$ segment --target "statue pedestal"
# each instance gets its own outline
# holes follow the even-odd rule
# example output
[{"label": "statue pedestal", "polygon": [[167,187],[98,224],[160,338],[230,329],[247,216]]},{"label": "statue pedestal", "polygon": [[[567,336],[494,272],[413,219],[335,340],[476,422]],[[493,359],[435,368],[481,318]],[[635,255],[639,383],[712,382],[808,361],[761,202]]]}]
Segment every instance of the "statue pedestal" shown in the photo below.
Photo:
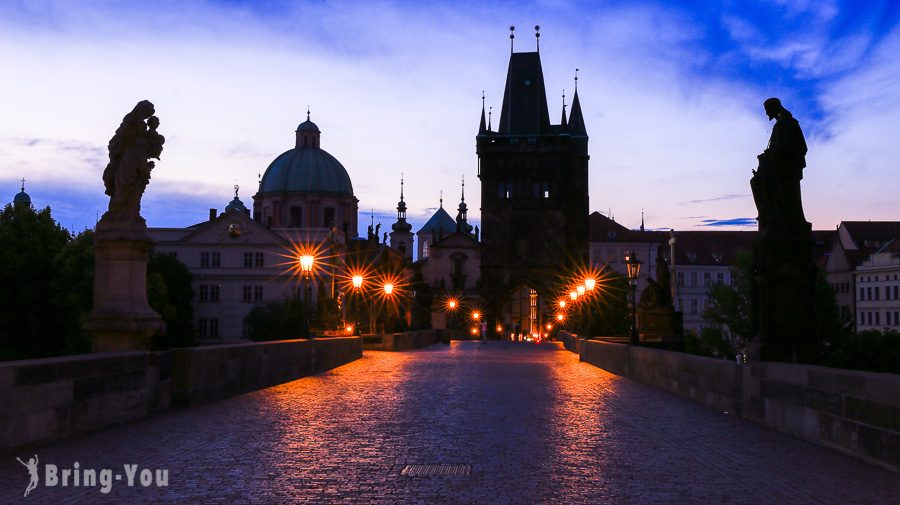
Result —
[{"label": "statue pedestal", "polygon": [[817,269],[813,257],[813,241],[809,224],[804,222],[804,226],[798,226],[790,233],[782,232],[778,233],[764,232],[754,247],[754,279],[752,297],[755,336],[748,349],[750,359],[756,361],[782,361],[797,362],[814,356],[817,344],[815,335],[814,296]]},{"label": "statue pedestal", "polygon": [[640,342],[675,343],[683,341],[683,328],[682,313],[669,309],[638,309],[638,320],[639,338]]},{"label": "statue pedestal", "polygon": [[146,232],[146,225],[137,222],[126,224],[101,221],[97,227],[95,242],[94,309],[84,326],[93,336],[91,349],[95,352],[113,352],[129,350],[145,350],[150,348],[151,338],[166,328],[162,318],[149,306],[146,287],[147,263],[153,244]]}]

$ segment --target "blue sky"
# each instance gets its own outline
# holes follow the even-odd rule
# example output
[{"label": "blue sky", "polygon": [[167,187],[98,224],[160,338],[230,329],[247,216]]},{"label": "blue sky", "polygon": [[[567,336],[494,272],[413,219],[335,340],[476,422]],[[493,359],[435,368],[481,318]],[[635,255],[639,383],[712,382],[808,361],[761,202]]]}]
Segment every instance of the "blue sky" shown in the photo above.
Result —
[{"label": "blue sky", "polygon": [[541,24],[541,51],[552,116],[558,118],[564,89],[570,103],[574,70],[580,67],[579,92],[591,141],[590,207],[630,227],[638,226],[643,208],[648,228],[752,229],[753,205],[748,180],[771,129],[760,105],[765,98],[777,95],[802,123],[810,148],[803,186],[805,213],[816,229],[831,229],[841,220],[897,220],[900,179],[893,174],[900,147],[894,132],[900,117],[900,6],[891,1],[759,0],[711,2],[240,2],[56,2],[48,0],[0,4],[0,59],[5,69],[0,85],[0,185],[10,201],[23,177],[36,206],[50,205],[63,225],[77,230],[91,225],[106,205],[100,175],[106,162],[106,144],[123,116],[141,98],[155,102],[167,143],[144,200],[144,214],[151,226],[184,226],[205,219],[208,207],[224,208],[238,183],[248,206],[259,175],[276,156],[293,145],[293,132],[308,107],[323,133],[321,146],[342,161],[352,178],[364,224],[371,209],[385,226],[391,222],[403,172],[411,222],[421,227],[444,191],[446,208],[457,206],[460,177],[466,176],[469,212],[477,222],[479,201],[474,144],[483,89],[489,106],[500,107],[509,49],[507,26],[517,25],[516,50],[534,50],[533,25]]}]

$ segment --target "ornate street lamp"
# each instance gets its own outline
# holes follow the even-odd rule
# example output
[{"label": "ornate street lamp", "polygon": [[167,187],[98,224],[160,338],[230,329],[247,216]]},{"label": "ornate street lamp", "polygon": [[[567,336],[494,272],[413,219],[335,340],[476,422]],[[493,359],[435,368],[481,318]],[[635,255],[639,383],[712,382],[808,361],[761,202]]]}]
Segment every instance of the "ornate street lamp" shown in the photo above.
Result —
[{"label": "ornate street lamp", "polygon": [[304,306],[305,316],[304,335],[307,340],[311,338],[310,326],[311,302],[311,281],[312,273],[315,262],[315,258],[313,255],[305,254],[298,258],[304,286]]},{"label": "ornate street lamp", "polygon": [[636,325],[636,291],[642,262],[632,253],[628,253],[625,261],[627,269],[627,278],[632,291],[632,310],[631,327],[630,344],[638,344],[638,333]]},{"label": "ornate street lamp", "polygon": [[364,282],[364,278],[362,274],[357,274],[352,276],[353,295],[355,308],[355,327],[359,332],[361,336],[361,332],[359,318],[360,293]]},{"label": "ornate street lamp", "polygon": [[383,284],[383,289],[386,297],[385,310],[385,322],[384,332],[386,335],[389,331],[390,313],[390,308],[393,304],[393,294],[394,286],[392,282],[387,282]]},{"label": "ornate street lamp", "polygon": [[455,299],[452,298],[446,301],[446,306],[449,312],[448,313],[447,329],[452,331],[453,321],[453,317],[457,308],[459,307],[459,302]]}]

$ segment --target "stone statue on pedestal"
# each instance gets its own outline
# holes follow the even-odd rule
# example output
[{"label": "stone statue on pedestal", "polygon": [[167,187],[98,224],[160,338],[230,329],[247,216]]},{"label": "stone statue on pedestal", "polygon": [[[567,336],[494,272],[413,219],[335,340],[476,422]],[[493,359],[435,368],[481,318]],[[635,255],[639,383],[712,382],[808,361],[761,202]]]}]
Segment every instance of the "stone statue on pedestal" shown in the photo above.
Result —
[{"label": "stone statue on pedestal", "polygon": [[96,228],[95,245],[94,308],[84,327],[93,334],[92,347],[95,352],[104,352],[148,349],[152,337],[166,328],[162,318],[148,305],[146,285],[146,266],[154,243],[147,234],[145,221],[140,214],[140,202],[155,164],[151,159],[160,159],[164,137],[157,132],[159,122],[151,102],[145,100],[140,102],[124,118],[109,143],[109,162],[103,174],[103,182],[110,199],[108,211],[103,215]]},{"label": "stone statue on pedestal", "polygon": [[663,254],[663,248],[659,246],[657,250],[656,267],[656,280],[648,276],[647,287],[642,291],[637,311],[641,342],[678,342],[682,340],[683,328],[683,322],[681,313],[674,310],[668,263]]},{"label": "stone statue on pedestal", "polygon": [[806,222],[802,206],[800,187],[807,146],[799,123],[776,97],[764,101],[764,108],[769,120],[776,120],[767,148],[757,157],[759,164],[750,181],[755,203],[758,211],[759,237],[754,245],[754,280],[751,294],[754,337],[748,349],[751,359],[771,361],[808,361],[816,352],[816,338],[814,334],[814,287],[817,268],[813,259],[813,242],[810,223]]},{"label": "stone statue on pedestal", "polygon": [[151,159],[159,159],[165,138],[157,132],[159,120],[154,114],[154,107],[151,102],[144,100],[136,105],[132,111],[125,116],[108,145],[109,156],[110,160],[104,171],[103,176],[106,194],[110,196],[109,208],[102,218],[117,222],[145,222],[140,215],[140,201],[150,179],[150,173],[156,164]]}]

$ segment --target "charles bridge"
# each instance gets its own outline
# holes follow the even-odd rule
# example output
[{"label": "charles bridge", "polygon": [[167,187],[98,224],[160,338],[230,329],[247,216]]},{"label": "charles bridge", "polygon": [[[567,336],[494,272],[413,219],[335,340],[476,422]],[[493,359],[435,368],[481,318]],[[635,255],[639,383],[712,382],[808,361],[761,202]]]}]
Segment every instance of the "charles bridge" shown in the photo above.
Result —
[{"label": "charles bridge", "polygon": [[[387,350],[363,350],[360,338],[301,340],[148,353],[137,352],[50,359],[0,365],[1,426],[6,457],[0,460],[0,503],[290,503],[900,503],[897,376],[839,371],[827,377],[827,369],[770,363],[746,365],[564,336],[564,342],[531,343],[457,341],[432,343],[449,336],[434,332],[427,335],[395,335]],[[121,474],[124,465],[167,472],[166,486],[129,486],[125,479],[112,481],[104,494],[99,486],[45,485],[45,479],[23,499],[29,475],[18,461],[35,455],[60,469],[110,469]],[[798,385],[800,376],[814,377],[812,384]],[[824,430],[848,440],[829,439]]]}]

